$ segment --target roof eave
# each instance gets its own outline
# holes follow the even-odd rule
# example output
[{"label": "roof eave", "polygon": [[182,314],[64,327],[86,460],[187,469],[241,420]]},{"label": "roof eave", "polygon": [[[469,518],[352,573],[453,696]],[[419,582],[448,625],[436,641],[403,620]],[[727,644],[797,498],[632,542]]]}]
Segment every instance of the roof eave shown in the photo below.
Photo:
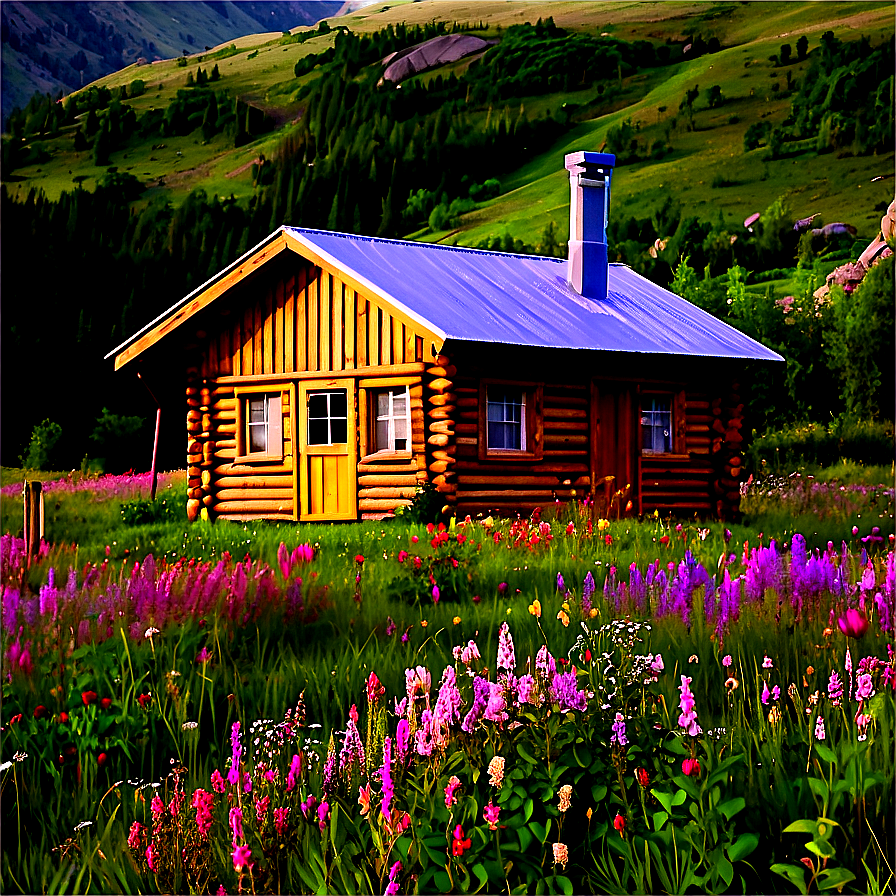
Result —
[{"label": "roof eave", "polygon": [[114,368],[117,371],[188,320],[237,283],[249,276],[263,263],[289,248],[281,227],[164,312],[105,356],[104,360],[115,357]]}]

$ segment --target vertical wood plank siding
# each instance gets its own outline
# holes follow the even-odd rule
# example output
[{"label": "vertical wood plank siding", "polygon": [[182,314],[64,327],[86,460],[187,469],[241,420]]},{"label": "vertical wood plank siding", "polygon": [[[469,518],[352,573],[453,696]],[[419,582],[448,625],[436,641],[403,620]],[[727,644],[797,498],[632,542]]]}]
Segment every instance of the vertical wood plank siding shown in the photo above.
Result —
[{"label": "vertical wood plank siding", "polygon": [[[359,293],[333,273],[326,272],[298,258],[283,258],[248,282],[235,287],[227,305],[216,310],[217,330],[197,333],[199,362],[188,384],[188,490],[198,516],[201,504],[214,516],[231,519],[295,519],[299,515],[294,501],[295,465],[288,375],[320,371],[322,375],[345,371],[374,366],[422,362],[424,338],[381,304]],[[260,376],[287,375],[282,383],[271,383],[271,393],[283,389],[283,462],[278,464],[235,464],[237,412],[233,383],[215,383],[218,377],[244,377],[246,385],[258,384]],[[415,420],[411,458],[400,463],[381,460],[374,465],[358,463],[359,501],[363,516],[383,517],[409,501],[418,482],[425,480],[425,442],[422,432],[422,386],[411,386],[411,413]],[[210,431],[204,431],[198,381],[210,384],[216,398]],[[381,485],[371,486],[370,476],[386,476]]]}]

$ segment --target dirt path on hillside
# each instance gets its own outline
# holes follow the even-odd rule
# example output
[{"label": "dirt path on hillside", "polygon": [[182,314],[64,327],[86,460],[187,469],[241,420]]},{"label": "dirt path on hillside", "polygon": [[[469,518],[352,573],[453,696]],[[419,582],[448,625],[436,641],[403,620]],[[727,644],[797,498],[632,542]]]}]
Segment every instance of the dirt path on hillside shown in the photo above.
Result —
[{"label": "dirt path on hillside", "polygon": [[237,168],[225,174],[225,177],[232,178],[241,174],[250,169],[252,165],[260,163],[260,158],[256,157]]}]

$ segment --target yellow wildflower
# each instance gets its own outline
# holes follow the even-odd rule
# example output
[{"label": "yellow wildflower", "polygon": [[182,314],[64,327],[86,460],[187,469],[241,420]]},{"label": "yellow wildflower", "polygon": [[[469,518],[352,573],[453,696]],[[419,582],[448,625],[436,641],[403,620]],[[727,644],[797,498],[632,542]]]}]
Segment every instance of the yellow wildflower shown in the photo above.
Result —
[{"label": "yellow wildflower", "polygon": [[539,618],[541,617],[541,605],[539,600],[535,599],[531,605],[528,608],[529,613]]}]

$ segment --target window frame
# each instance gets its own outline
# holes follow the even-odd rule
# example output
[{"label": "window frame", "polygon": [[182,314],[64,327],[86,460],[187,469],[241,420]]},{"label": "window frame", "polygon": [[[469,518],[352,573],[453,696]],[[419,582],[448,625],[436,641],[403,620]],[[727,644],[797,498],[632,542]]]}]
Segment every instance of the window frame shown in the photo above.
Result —
[{"label": "window frame", "polygon": [[[492,459],[513,460],[543,460],[543,383],[495,379],[480,380],[479,397],[479,432],[478,439],[480,460]],[[488,390],[495,387],[519,389],[522,393],[524,412],[522,421],[521,440],[525,446],[519,449],[490,447],[488,443]]]},{"label": "window frame", "polygon": [[[647,458],[669,459],[674,458],[687,458],[686,443],[686,403],[684,390],[664,389],[646,389],[639,392],[638,411],[638,431],[637,442],[640,456]],[[669,402],[670,422],[670,451],[654,451],[643,447],[644,419],[646,402],[657,399],[665,399]]]},{"label": "window frame", "polygon": [[[412,452],[412,440],[410,387],[406,385],[391,385],[368,389],[370,430],[368,443],[373,455],[410,456]],[[387,417],[381,418],[378,412],[378,399],[381,394],[386,393],[390,395],[390,411],[393,410],[395,392],[403,392],[405,399],[405,407],[404,418],[406,426],[406,447],[401,449],[395,448],[394,420],[402,418],[396,416],[393,411]],[[377,423],[382,419],[389,421],[390,439],[390,444],[384,446],[378,445],[377,432]]]},{"label": "window frame", "polygon": [[[351,390],[337,387],[324,387],[320,388],[316,387],[307,391],[306,396],[307,401],[304,411],[304,419],[301,425],[305,426],[305,444],[310,447],[319,448],[350,444],[353,436],[349,428],[351,416],[349,404]],[[330,396],[339,393],[345,393],[346,407],[345,417],[332,416],[330,402],[328,398],[327,407],[328,413],[327,417],[311,418],[308,412],[308,406],[312,396],[324,394]],[[311,442],[310,437],[310,425],[312,419],[328,421],[328,442]],[[344,442],[332,442],[332,420],[344,420],[346,425],[346,437]]]},{"label": "window frame", "polygon": [[[236,424],[235,428],[236,454],[233,463],[273,462],[282,463],[284,456],[283,394],[284,390],[262,385],[238,387],[234,390],[236,405]],[[249,451],[249,402],[260,397],[265,399],[267,446],[265,451]]]}]

